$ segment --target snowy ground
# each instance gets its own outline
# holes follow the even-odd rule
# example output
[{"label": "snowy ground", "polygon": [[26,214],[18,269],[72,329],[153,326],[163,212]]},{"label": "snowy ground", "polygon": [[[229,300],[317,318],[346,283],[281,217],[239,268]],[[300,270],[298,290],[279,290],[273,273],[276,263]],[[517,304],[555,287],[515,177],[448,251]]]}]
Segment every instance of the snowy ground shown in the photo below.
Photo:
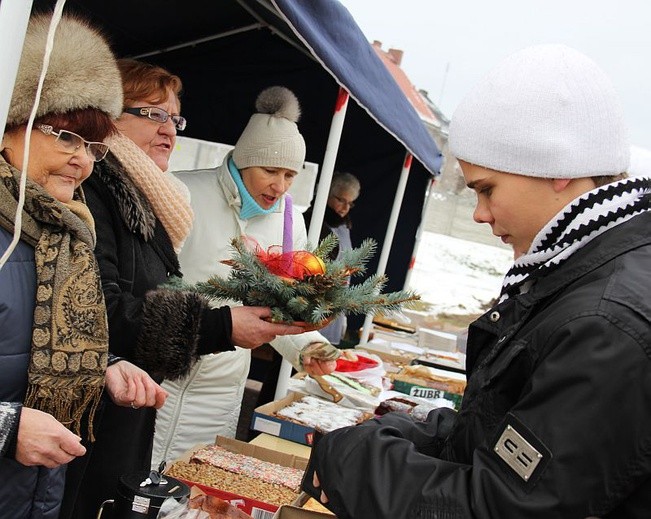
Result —
[{"label": "snowy ground", "polygon": [[444,312],[463,314],[480,313],[483,305],[498,295],[504,275],[512,263],[512,251],[505,249],[429,232],[423,232],[414,267],[409,282],[410,288],[418,292],[423,300],[432,305],[431,314]]}]

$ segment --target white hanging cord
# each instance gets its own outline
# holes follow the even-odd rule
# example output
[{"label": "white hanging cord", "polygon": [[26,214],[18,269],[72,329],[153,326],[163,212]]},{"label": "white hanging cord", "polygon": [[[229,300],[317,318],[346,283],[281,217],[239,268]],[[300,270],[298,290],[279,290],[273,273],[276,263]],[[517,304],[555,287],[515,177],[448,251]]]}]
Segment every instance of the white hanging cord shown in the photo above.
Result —
[{"label": "white hanging cord", "polygon": [[30,144],[31,138],[31,132],[38,108],[43,85],[49,64],[50,57],[53,45],[54,36],[62,15],[64,5],[66,0],[58,0],[54,10],[49,29],[41,74],[39,80],[34,104],[27,125],[25,132],[25,146],[23,158],[23,168],[21,172],[18,204],[15,218],[13,238],[7,249],[0,259],[0,270],[1,270],[14,250],[20,238],[22,225],[22,212],[25,200],[25,194]]}]

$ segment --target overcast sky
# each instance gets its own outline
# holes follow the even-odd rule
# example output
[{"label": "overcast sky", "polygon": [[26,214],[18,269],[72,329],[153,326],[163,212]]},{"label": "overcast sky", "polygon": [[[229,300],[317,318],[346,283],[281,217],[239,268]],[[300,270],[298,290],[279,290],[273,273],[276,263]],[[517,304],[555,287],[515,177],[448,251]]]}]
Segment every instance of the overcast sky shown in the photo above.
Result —
[{"label": "overcast sky", "polygon": [[429,96],[449,118],[462,98],[484,74],[502,59],[513,52],[527,46],[540,43],[563,43],[582,51],[596,62],[610,75],[621,98],[630,132],[632,144],[651,149],[651,1],[647,0],[406,0],[340,0],[353,16],[369,41],[380,40],[383,49],[396,48],[404,51],[402,67],[416,87],[428,91]]}]

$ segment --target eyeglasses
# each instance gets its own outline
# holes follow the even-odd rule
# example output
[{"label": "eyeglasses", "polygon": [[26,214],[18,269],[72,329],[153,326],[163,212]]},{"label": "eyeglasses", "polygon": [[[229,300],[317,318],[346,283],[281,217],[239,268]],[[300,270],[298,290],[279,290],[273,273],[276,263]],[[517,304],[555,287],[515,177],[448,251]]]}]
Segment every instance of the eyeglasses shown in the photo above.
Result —
[{"label": "eyeglasses", "polygon": [[355,202],[354,201],[350,201],[344,198],[334,195],[332,195],[338,202],[349,207],[351,209],[355,206]]},{"label": "eyeglasses", "polygon": [[36,126],[40,131],[47,135],[52,135],[56,137],[55,143],[63,151],[70,154],[75,154],[83,145],[89,157],[95,162],[99,162],[105,158],[109,150],[109,146],[100,142],[93,142],[87,141],[77,134],[70,131],[61,129],[57,131],[50,125],[41,124]]},{"label": "eyeglasses", "polygon": [[123,112],[142,117],[146,117],[160,124],[164,124],[170,117],[177,131],[182,131],[186,128],[187,122],[185,118],[179,115],[171,115],[163,109],[156,107],[133,107],[131,108],[125,108]]}]

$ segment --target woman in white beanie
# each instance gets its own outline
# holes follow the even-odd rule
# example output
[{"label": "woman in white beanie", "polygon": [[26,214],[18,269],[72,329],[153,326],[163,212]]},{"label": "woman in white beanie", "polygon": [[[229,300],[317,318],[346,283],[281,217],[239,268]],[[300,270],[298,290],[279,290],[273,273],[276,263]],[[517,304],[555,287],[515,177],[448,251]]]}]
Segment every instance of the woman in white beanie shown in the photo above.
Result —
[{"label": "woman in white beanie", "polygon": [[[110,351],[135,363],[144,369],[158,382],[186,377],[200,356],[234,349],[234,343],[252,349],[282,334],[299,333],[301,328],[265,321],[272,314],[269,308],[223,306],[212,309],[206,298],[195,293],[161,288],[172,275],[181,276],[177,254],[193,223],[193,214],[181,184],[167,172],[169,158],[174,148],[177,132],[185,128],[186,121],[180,114],[181,79],[157,65],[129,59],[121,59],[117,62],[122,81],[124,101],[115,124],[118,130],[107,141],[111,148],[105,160],[97,165],[84,187],[87,203],[96,222],[97,242],[95,253],[99,264],[108,317]],[[88,446],[88,454],[69,466],[61,519],[93,517],[104,500],[115,498],[119,476],[143,472],[146,476],[152,463],[157,467],[162,459],[151,457],[156,409],[142,409],[134,402],[132,408],[118,407],[107,401],[97,428],[95,444]]]},{"label": "woman in white beanie", "polygon": [[[11,245],[17,221],[21,174],[27,177],[20,226],[20,239],[0,271],[0,482],[0,516],[15,519],[56,519],[59,515],[67,463],[86,452],[79,440],[93,441],[93,423],[105,387],[115,405],[162,406],[166,393],[142,370],[109,354],[106,309],[97,265],[93,253],[96,238],[94,223],[80,186],[91,173],[94,164],[103,160],[109,148],[102,141],[115,130],[112,119],[120,114],[122,94],[120,76],[113,56],[102,35],[82,20],[64,16],[57,27],[33,127],[28,134],[27,125],[36,97],[51,16],[45,14],[34,16],[29,22],[0,152],[0,252],[4,254]],[[29,158],[23,162],[29,136]]]},{"label": "woman in white beanie", "polygon": [[[271,87],[261,92],[256,101],[256,109],[232,150],[218,168],[174,173],[189,189],[195,217],[194,225],[179,255],[182,271],[189,282],[203,281],[216,274],[227,277],[230,267],[219,262],[232,256],[231,239],[241,235],[253,238],[264,248],[289,242],[294,251],[305,248],[307,237],[302,215],[292,205],[287,192],[294,178],[302,170],[305,157],[305,142],[296,125],[301,111],[294,93],[284,87]],[[251,356],[248,350],[237,348],[233,351],[202,357],[188,376],[177,381],[165,381],[164,386],[170,393],[168,404],[157,416],[153,460],[174,459],[195,444],[212,443],[217,434],[229,437],[235,437],[245,383],[248,376]],[[324,346],[332,356],[338,353],[317,331],[277,338],[269,343],[297,368],[315,374],[325,374],[334,370],[336,363],[332,360],[318,360],[305,354],[311,344]]]},{"label": "woman in white beanie", "polygon": [[621,107],[606,75],[585,55],[562,45],[542,45],[524,49],[503,61],[460,103],[450,125],[450,150],[460,161],[466,183],[478,194],[474,220],[491,225],[494,234],[513,247],[515,262],[505,278],[498,303],[470,326],[467,355],[467,387],[459,413],[445,409],[432,412],[425,423],[414,423],[406,415],[394,414],[326,435],[312,452],[312,490],[341,519],[357,517],[392,518],[428,517],[561,519],[590,517],[640,519],[648,517],[651,504],[651,246],[649,202],[651,184],[648,178],[627,178],[629,151]]}]

